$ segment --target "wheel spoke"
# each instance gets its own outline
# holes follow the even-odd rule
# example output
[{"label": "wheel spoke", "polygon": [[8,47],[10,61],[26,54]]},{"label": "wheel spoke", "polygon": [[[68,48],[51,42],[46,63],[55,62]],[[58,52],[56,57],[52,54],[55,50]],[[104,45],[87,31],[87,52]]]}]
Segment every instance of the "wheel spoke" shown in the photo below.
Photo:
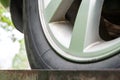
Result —
[{"label": "wheel spoke", "polygon": [[51,1],[48,5],[45,10],[45,14],[47,15],[45,15],[47,19],[45,19],[49,22],[58,21],[64,20],[65,19],[65,15],[67,11],[71,5],[74,0],[51,0]]},{"label": "wheel spoke", "polygon": [[83,50],[88,46],[91,44],[97,42],[95,41],[99,41],[100,37],[99,39],[99,26],[101,13],[102,7],[104,0],[82,0],[82,2],[77,15],[73,31],[72,36],[71,43],[69,47],[70,51],[74,54],[76,53],[77,54],[83,53]]}]

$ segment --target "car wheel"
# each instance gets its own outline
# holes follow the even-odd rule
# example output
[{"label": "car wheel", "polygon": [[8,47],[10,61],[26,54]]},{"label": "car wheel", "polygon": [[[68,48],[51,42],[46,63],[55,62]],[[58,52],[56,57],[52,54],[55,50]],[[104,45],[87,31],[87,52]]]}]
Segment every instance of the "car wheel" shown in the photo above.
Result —
[{"label": "car wheel", "polygon": [[[69,70],[89,70],[94,69],[92,70],[109,69],[116,69],[120,67],[120,39],[115,30],[118,30],[118,34],[119,33],[119,29],[120,18],[117,18],[120,16],[117,12],[120,8],[119,6],[112,6],[113,4],[117,5],[120,1],[118,0],[111,0],[111,2],[108,0],[24,0],[23,3],[23,10],[24,26],[24,30],[26,46],[28,56],[30,64],[33,69],[48,69]],[[112,14],[116,11],[115,15]],[[111,28],[110,23],[112,26],[113,25],[111,30]]]}]

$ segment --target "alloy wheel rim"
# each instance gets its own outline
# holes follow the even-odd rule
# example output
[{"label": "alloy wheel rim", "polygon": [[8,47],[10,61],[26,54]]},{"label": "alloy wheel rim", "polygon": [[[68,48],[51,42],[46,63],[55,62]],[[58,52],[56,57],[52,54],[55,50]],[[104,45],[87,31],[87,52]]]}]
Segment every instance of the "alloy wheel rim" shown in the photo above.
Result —
[{"label": "alloy wheel rim", "polygon": [[63,57],[70,60],[78,62],[90,62],[100,60],[111,56],[119,52],[120,50],[120,39],[119,37],[113,40],[108,41],[102,40],[99,34],[99,29],[101,14],[104,1],[105,0],[82,0],[79,7],[74,23],[74,25],[72,25],[70,21],[66,19],[65,15],[74,1],[75,0],[38,0],[39,10],[40,18],[43,30],[44,33],[48,41],[54,50]]}]

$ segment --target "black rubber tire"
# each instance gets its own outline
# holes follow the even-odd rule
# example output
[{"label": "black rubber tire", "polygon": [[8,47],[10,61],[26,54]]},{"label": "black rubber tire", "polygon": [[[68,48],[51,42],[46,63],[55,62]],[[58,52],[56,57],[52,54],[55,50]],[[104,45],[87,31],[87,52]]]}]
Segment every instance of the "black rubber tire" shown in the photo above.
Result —
[{"label": "black rubber tire", "polygon": [[22,16],[23,10],[22,11],[23,7],[23,0],[11,0],[10,3],[10,11],[12,20],[14,25],[15,25],[16,29],[20,31],[21,32],[23,32],[23,14]]},{"label": "black rubber tire", "polygon": [[66,70],[95,70],[112,69],[116,69],[120,68],[120,54],[115,55],[110,58],[96,62],[92,63],[78,63],[72,62],[68,60],[65,59],[56,53],[49,44],[46,39],[41,26],[41,22],[39,18],[41,17],[39,17],[38,4],[38,0],[24,0],[24,9],[23,13],[24,17],[24,30],[26,46],[28,56],[30,64],[32,69],[49,69]]}]

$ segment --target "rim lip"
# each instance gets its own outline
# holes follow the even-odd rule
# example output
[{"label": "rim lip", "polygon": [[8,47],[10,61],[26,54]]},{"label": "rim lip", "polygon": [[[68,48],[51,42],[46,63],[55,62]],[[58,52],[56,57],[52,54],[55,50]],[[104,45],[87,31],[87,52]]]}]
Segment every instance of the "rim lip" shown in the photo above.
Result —
[{"label": "rim lip", "polygon": [[[58,54],[67,59],[70,60],[77,62],[88,62],[99,61],[99,60],[107,58],[114,55],[120,51],[120,48],[118,46],[113,49],[112,51],[108,52],[108,55],[107,53],[103,55],[97,56],[91,58],[90,56],[90,58],[86,57],[88,58],[82,57],[84,58],[81,57],[73,56],[69,54],[69,53],[62,50],[57,44],[56,42],[55,44],[55,42],[51,36],[51,35],[47,27],[48,27],[48,23],[46,21],[44,15],[45,17],[44,12],[43,3],[42,5],[43,1],[44,0],[38,0],[38,3],[39,15],[42,27],[44,33],[46,38],[50,45]],[[112,54],[113,53],[115,54]]]}]

